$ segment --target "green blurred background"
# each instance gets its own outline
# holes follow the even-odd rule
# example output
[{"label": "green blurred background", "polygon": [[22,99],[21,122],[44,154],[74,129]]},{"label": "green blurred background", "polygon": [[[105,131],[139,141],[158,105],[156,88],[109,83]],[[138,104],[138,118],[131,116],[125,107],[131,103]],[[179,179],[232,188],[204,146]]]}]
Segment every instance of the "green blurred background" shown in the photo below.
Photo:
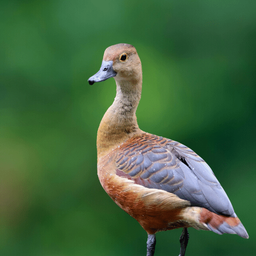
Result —
[{"label": "green blurred background", "polygon": [[[187,255],[255,255],[256,246],[255,191],[255,177],[256,73],[256,0],[248,0],[143,1],[133,0],[125,1],[69,0],[1,0],[0,5],[0,108],[0,256],[25,256],[146,255],[146,233],[138,223],[115,205],[100,186],[96,172],[96,134],[99,123],[104,113],[115,97],[114,78],[89,87],[87,79],[99,70],[105,48],[113,44],[124,42],[132,44],[136,47],[143,64],[143,88],[142,99],[137,112],[140,129],[179,141],[190,147],[208,162],[229,196],[237,213],[250,235],[249,241],[233,235],[220,236],[212,232],[198,231],[191,229]],[[157,234],[156,256],[178,255],[181,229]]]}]

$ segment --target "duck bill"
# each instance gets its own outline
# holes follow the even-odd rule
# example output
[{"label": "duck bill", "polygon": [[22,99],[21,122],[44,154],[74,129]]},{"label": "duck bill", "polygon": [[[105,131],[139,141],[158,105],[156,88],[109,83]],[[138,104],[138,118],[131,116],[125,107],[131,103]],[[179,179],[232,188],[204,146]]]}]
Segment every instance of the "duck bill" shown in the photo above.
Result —
[{"label": "duck bill", "polygon": [[100,70],[94,75],[88,79],[89,84],[92,85],[96,82],[100,82],[108,79],[109,78],[116,76],[117,73],[113,70],[113,61],[104,61],[103,59],[102,64]]}]

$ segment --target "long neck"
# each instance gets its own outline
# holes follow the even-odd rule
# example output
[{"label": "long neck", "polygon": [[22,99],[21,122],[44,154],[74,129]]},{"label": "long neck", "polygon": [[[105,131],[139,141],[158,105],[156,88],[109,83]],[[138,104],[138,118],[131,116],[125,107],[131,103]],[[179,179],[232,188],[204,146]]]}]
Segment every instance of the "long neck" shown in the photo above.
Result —
[{"label": "long neck", "polygon": [[105,114],[101,122],[98,130],[97,139],[97,146],[98,156],[105,154],[110,150],[117,146],[120,143],[129,138],[135,134],[140,132],[137,122],[136,114],[136,110],[141,96],[141,89],[142,83],[141,79],[135,82],[122,80],[120,81],[116,81],[117,88],[115,100],[114,101]]}]

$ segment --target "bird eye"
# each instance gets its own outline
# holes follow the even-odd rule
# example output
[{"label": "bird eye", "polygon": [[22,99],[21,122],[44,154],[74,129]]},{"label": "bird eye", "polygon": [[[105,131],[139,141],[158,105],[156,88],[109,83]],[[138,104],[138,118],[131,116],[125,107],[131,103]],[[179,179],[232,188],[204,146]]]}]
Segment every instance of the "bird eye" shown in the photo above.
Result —
[{"label": "bird eye", "polygon": [[126,53],[122,53],[119,58],[120,61],[122,62],[126,61],[127,57],[127,54]]}]

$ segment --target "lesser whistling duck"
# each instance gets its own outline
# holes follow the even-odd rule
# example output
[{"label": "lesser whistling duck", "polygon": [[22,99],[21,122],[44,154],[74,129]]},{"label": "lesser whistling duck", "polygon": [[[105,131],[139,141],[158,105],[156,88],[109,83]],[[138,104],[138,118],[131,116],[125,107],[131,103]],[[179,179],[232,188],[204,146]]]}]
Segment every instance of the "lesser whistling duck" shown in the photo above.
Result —
[{"label": "lesser whistling duck", "polygon": [[97,135],[98,175],[101,185],[107,193],[121,208],[138,221],[148,234],[147,245],[147,256],[153,256],[156,242],[155,233],[160,231],[183,228],[182,234],[180,238],[180,256],[184,256],[189,238],[187,228],[191,227],[203,230],[210,230],[218,234],[226,233],[239,235],[244,238],[248,238],[248,234],[236,214],[228,197],[212,171],[205,161],[192,150],[179,142],[147,133],[141,130],[137,124],[136,111],[141,97],[142,83],[142,73],[141,62],[136,50],[131,44],[119,44],[108,47],[105,51],[100,70],[88,80],[89,84],[103,81],[114,76],[116,83],[116,98],[105,114],[100,124]]}]

